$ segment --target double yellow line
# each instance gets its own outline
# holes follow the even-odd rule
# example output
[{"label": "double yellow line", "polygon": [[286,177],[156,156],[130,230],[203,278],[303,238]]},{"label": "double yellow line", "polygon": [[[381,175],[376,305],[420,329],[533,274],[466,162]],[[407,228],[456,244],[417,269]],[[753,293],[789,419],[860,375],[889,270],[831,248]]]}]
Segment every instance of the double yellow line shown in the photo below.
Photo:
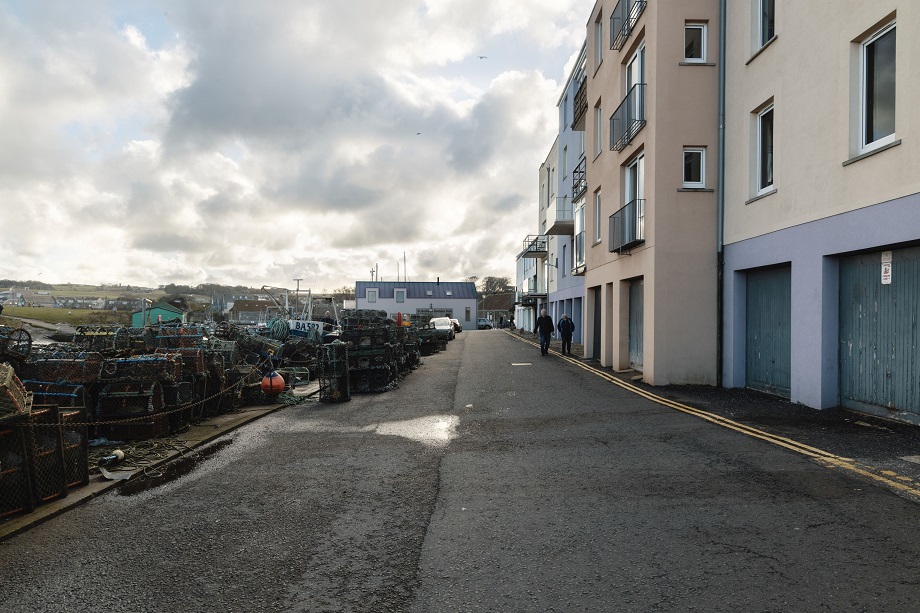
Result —
[{"label": "double yellow line", "polygon": [[[554,355],[570,363],[626,390],[659,404],[749,436],[771,443],[808,457],[825,467],[838,469],[867,478],[896,491],[920,499],[920,485],[912,478],[900,475],[893,471],[878,471],[871,467],[862,465],[852,459],[839,456],[788,438],[769,433],[724,417],[667,399],[624,381],[608,373],[588,365],[577,359],[561,355],[554,351]],[[537,343],[509,333],[513,337],[537,347]]]}]

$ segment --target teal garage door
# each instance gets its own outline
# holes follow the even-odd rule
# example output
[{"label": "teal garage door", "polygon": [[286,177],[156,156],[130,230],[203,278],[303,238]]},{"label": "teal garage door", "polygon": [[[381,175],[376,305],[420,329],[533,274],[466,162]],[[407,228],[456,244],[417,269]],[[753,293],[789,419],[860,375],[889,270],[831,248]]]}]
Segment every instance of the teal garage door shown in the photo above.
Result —
[{"label": "teal garage door", "polygon": [[749,272],[746,276],[746,387],[779,395],[788,398],[790,394],[791,334],[791,268],[786,267]]},{"label": "teal garage door", "polygon": [[881,414],[891,411],[907,412],[920,415],[920,335],[917,328],[920,311],[920,248],[910,248],[882,253],[876,253],[843,258],[840,263],[839,358],[840,366],[839,375],[841,404],[846,407]]}]

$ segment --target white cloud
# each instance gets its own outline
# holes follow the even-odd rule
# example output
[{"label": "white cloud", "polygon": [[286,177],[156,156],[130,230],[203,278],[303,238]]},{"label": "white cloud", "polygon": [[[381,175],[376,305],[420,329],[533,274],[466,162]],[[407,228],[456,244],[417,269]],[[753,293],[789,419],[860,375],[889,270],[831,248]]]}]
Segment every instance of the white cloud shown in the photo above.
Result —
[{"label": "white cloud", "polygon": [[417,3],[389,0],[336,3],[296,0],[267,3],[238,0],[218,3],[140,2],[131,5],[97,3],[76,12],[65,2],[37,2],[17,13],[0,6],[0,196],[4,203],[4,222],[0,227],[0,277],[75,282],[119,282],[140,285],[209,282],[284,286],[301,276],[316,290],[351,284],[380,263],[383,277],[393,278],[405,252],[410,279],[461,279],[471,275],[513,276],[515,254],[535,223],[536,173],[557,131],[556,105],[566,64],[580,48],[591,3],[586,0],[445,0]]}]

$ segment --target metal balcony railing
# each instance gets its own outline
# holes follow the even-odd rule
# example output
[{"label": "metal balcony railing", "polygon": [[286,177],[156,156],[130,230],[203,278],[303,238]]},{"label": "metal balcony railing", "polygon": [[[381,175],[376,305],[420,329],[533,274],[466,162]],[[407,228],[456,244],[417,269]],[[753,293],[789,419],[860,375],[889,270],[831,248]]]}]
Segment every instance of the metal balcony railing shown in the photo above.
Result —
[{"label": "metal balcony railing", "polygon": [[633,140],[636,135],[646,123],[644,103],[645,97],[645,84],[635,84],[629,91],[624,99],[610,118],[610,146],[612,150],[620,151]]},{"label": "metal balcony railing", "polygon": [[630,36],[639,18],[646,6],[648,0],[620,0],[616,6],[610,18],[610,25],[611,49],[618,50],[622,49]]},{"label": "metal balcony railing", "polygon": [[578,199],[587,190],[586,171],[586,158],[582,157],[580,161],[573,171],[572,173],[573,179],[572,190],[573,196],[573,201]]},{"label": "metal balcony railing", "polygon": [[575,94],[573,101],[573,120],[571,128],[577,131],[584,131],[585,127],[585,120],[588,107],[587,98],[587,82],[586,75],[582,72],[580,78],[580,84]]},{"label": "metal balcony railing", "polygon": [[609,251],[619,253],[644,242],[644,217],[645,199],[635,199],[609,217],[609,234],[610,240]]},{"label": "metal balcony railing", "polygon": [[548,244],[546,235],[528,235],[524,241],[524,246],[520,257],[531,258],[546,257]]}]

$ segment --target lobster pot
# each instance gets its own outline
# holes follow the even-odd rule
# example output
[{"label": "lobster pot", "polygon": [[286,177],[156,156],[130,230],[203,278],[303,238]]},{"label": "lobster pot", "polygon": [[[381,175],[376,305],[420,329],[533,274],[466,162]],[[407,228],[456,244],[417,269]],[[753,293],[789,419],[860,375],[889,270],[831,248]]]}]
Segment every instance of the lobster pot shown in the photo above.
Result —
[{"label": "lobster pot", "polygon": [[189,416],[192,421],[200,421],[203,417],[203,405],[207,397],[208,387],[208,378],[207,374],[198,374],[192,375],[186,374],[182,380],[189,382],[192,387],[192,397],[188,412]]},{"label": "lobster pot", "polygon": [[145,381],[141,382],[118,382],[107,385],[100,390],[97,403],[97,434],[113,440],[133,440],[164,437],[169,431],[168,415],[164,412],[164,398],[161,384],[157,382]]},{"label": "lobster pot", "polygon": [[82,385],[76,384],[29,380],[22,381],[26,387],[33,395],[33,404],[54,404],[60,407],[66,407],[70,408],[91,406],[90,396],[86,388]]},{"label": "lobster pot", "polygon": [[0,356],[7,357],[18,360],[25,360],[29,355],[31,351],[32,340],[29,332],[24,329],[0,325]]},{"label": "lobster pot", "polygon": [[393,349],[388,345],[371,348],[353,348],[348,351],[348,362],[350,370],[355,368],[366,369],[374,367],[378,367],[391,364],[394,360]]},{"label": "lobster pot", "polygon": [[103,363],[103,356],[96,352],[56,352],[45,354],[33,354],[28,361],[22,363],[21,370],[24,379],[53,382],[62,382],[74,384],[90,384],[96,382],[99,378]]},{"label": "lobster pot", "polygon": [[437,351],[446,351],[447,349],[448,341],[440,339],[436,341],[437,345]]},{"label": "lobster pot", "polygon": [[28,456],[26,448],[24,435],[25,427],[0,426],[0,519],[19,513],[32,511],[33,507],[28,466]]},{"label": "lobster pot", "polygon": [[322,352],[320,364],[319,384],[320,388],[319,393],[320,400],[324,402],[341,402],[350,400],[350,387],[348,371],[348,349],[346,344],[337,340],[331,343],[322,346]]},{"label": "lobster pot", "polygon": [[385,392],[392,388],[394,381],[394,376],[393,372],[388,365],[383,365],[375,367],[363,369],[353,369],[349,373],[350,390],[356,393],[379,392]]},{"label": "lobster pot", "polygon": [[174,382],[180,380],[183,372],[183,366],[182,357],[177,353],[155,353],[157,354],[140,355],[127,358],[111,358],[104,361],[101,372],[100,378],[103,382],[157,380],[164,382]]},{"label": "lobster pot", "polygon": [[72,341],[86,351],[95,351],[107,355],[127,351],[130,347],[130,339],[125,327],[121,326],[81,326],[77,327]]},{"label": "lobster pot", "polygon": [[203,326],[160,326],[156,338],[156,346],[160,348],[195,348],[200,349],[203,345],[203,340],[205,333]]},{"label": "lobster pot", "polygon": [[243,394],[243,390],[250,387],[259,387],[261,380],[261,374],[256,366],[243,364],[234,366],[225,371],[225,379],[224,386],[227,391],[221,395],[220,404],[223,411],[228,411],[237,408],[241,405]]},{"label": "lobster pot", "polygon": [[157,355],[178,355],[181,361],[182,367],[182,372],[186,374],[202,374],[207,372],[207,366],[205,362],[204,351],[199,348],[179,348],[169,349],[159,348],[155,350]]},{"label": "lobster pot", "polygon": [[124,329],[128,333],[130,350],[134,353],[141,354],[151,353],[156,347],[156,333],[154,329],[150,327],[128,327]]},{"label": "lobster pot", "polygon": [[201,414],[205,417],[209,417],[217,415],[220,411],[221,393],[224,388],[226,377],[226,373],[223,364],[222,356],[218,355],[220,361],[211,361],[208,366],[206,395],[202,407]]},{"label": "lobster pot", "polygon": [[238,342],[216,338],[210,339],[210,351],[219,353],[223,355],[224,361],[228,367],[240,361],[240,350]]},{"label": "lobster pot", "polygon": [[29,462],[29,472],[34,505],[67,496],[67,484],[62,441],[62,432],[59,422],[59,411],[56,405],[35,405],[27,419],[22,425]]},{"label": "lobster pot", "polygon": [[86,414],[87,410],[83,407],[75,408],[59,408],[64,463],[67,486],[70,488],[85,485],[89,482],[88,457],[88,431]]},{"label": "lobster pot", "polygon": [[386,328],[379,326],[356,329],[343,330],[341,337],[343,341],[352,343],[355,348],[368,348],[380,346],[387,344],[390,341],[388,332]]},{"label": "lobster pot", "polygon": [[283,342],[259,336],[257,347],[253,350],[263,359],[273,360],[281,357],[283,349]]},{"label": "lobster pot", "polygon": [[0,364],[0,423],[17,416],[29,413],[33,400],[33,394],[28,391],[11,366],[4,364]]},{"label": "lobster pot", "polygon": [[191,413],[192,409],[189,405],[192,403],[194,394],[194,386],[192,381],[185,380],[175,383],[162,385],[164,402],[164,408],[168,413],[169,417],[170,431],[175,432],[179,431],[186,427],[191,421]]}]

